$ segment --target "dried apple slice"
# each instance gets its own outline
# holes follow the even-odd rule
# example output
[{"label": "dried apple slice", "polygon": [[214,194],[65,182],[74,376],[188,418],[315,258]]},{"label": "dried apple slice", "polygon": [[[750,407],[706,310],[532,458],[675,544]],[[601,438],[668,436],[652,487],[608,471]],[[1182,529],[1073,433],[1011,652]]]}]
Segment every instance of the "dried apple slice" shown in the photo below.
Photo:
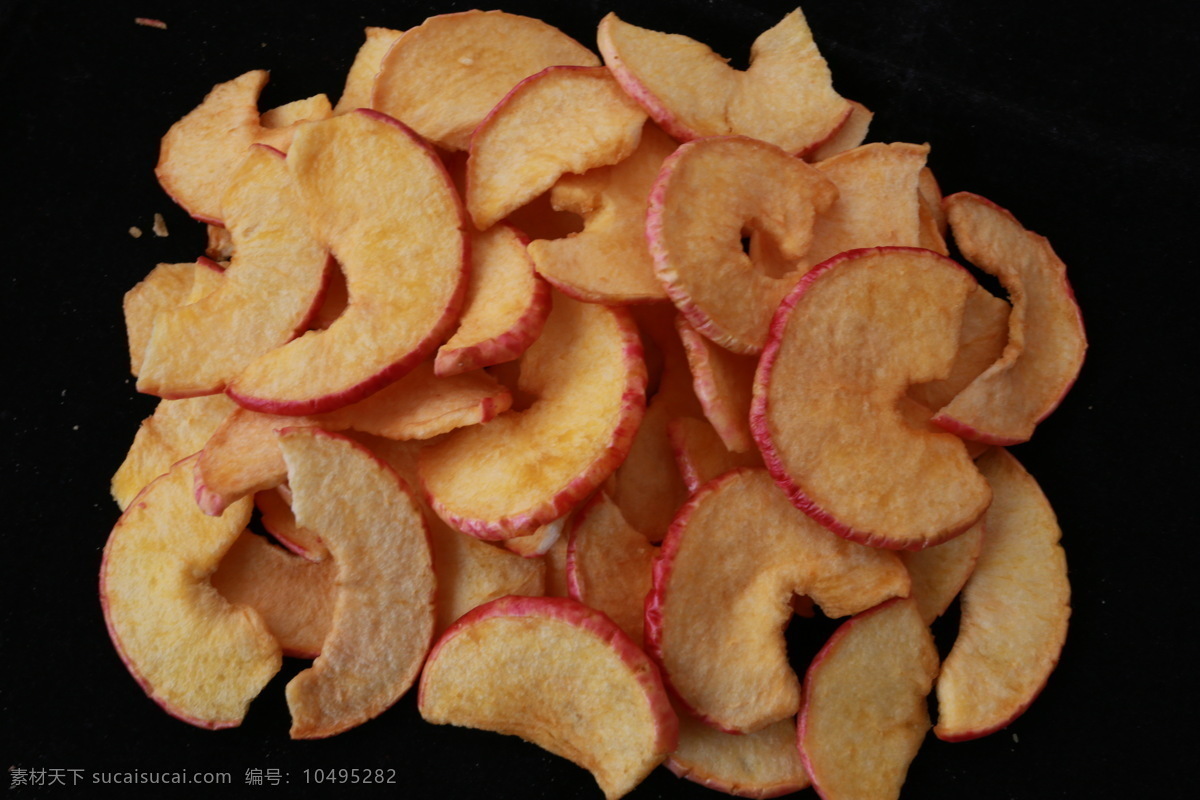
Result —
[{"label": "dried apple slice", "polygon": [[471,268],[462,315],[455,334],[439,348],[434,364],[435,373],[440,376],[452,375],[516,359],[540,334],[550,310],[550,286],[536,274],[523,234],[508,225],[497,225],[481,233],[471,234]]},{"label": "dried apple slice", "polygon": [[564,532],[567,524],[571,517],[572,511],[557,519],[539,526],[531,533],[504,539],[501,543],[505,549],[524,558],[537,558],[545,555],[561,541],[566,542]]},{"label": "dried apple slice", "polygon": [[157,314],[136,384],[139,391],[174,398],[216,393],[225,389],[242,370],[259,357],[290,340],[305,327],[319,304],[329,265],[328,251],[313,237],[281,152],[254,144],[229,181],[221,203],[236,250],[217,290],[197,301]]},{"label": "dried apple slice", "polygon": [[1002,356],[1007,342],[1010,310],[1009,304],[980,287],[968,295],[959,336],[959,347],[947,378],[911,386],[907,395],[928,409],[930,416],[943,407]]},{"label": "dried apple slice", "polygon": [[981,518],[992,494],[960,438],[907,424],[897,408],[910,385],[946,377],[956,355],[965,299],[977,285],[964,268],[931,251],[909,248],[878,248],[852,251],[826,261],[807,274],[779,307],[756,376],[751,426],[769,471],[797,506],[837,534],[867,544],[899,549],[921,549],[960,534]]},{"label": "dried apple slice", "polygon": [[173,716],[200,727],[222,728],[239,726],[249,704],[281,667],[281,648],[257,612],[225,601],[208,581],[219,562],[244,529],[251,515],[251,500],[240,502],[221,518],[207,517],[197,509],[191,495],[192,458],[181,461],[146,487],[121,516],[107,541],[100,570],[100,598],[109,634],[123,662],[147,694]]},{"label": "dried apple slice", "polygon": [[798,8],[757,38],[752,47],[749,68],[743,72],[734,69],[707,46],[685,36],[651,31],[624,22],[611,12],[600,21],[596,41],[606,63],[628,93],[638,101],[664,130],[681,141],[710,136],[740,134],[769,142],[792,154],[800,154],[820,144],[841,128],[852,106],[834,91],[828,66],[818,51],[803,14]]},{"label": "dried apple slice", "polygon": [[810,785],[796,746],[796,721],[790,718],[771,724],[754,733],[743,735],[719,731],[685,714],[679,714],[679,745],[664,764],[672,773],[714,790],[740,797],[755,798],[772,798],[800,791]]},{"label": "dried apple slice", "polygon": [[334,609],[336,568],[333,561],[313,562],[291,554],[260,536],[247,531],[242,533],[222,559],[211,579],[212,586],[231,603],[250,607],[260,614],[269,630],[279,643],[284,655],[312,659],[319,655],[332,623]]},{"label": "dried apple slice", "polygon": [[874,113],[857,101],[849,101],[850,111],[841,126],[828,138],[806,154],[806,158],[813,162],[819,162],[862,145],[866,138]]},{"label": "dried apple slice", "polygon": [[542,336],[522,355],[517,392],[537,398],[527,409],[509,411],[482,425],[455,431],[422,449],[419,465],[422,486],[436,513],[457,529],[487,539],[512,538],[559,517],[603,482],[624,459],[644,413],[646,376],[638,333],[631,317],[621,310],[577,301],[556,294]]},{"label": "dried apple slice", "polygon": [[809,595],[831,618],[856,613],[892,597],[908,595],[910,579],[896,553],[862,546],[835,536],[795,508],[763,469],[740,469],[706,483],[680,510],[655,561],[653,590],[646,602],[646,647],[662,667],[664,679],[686,708],[707,724],[729,732],[752,732],[796,713],[800,705],[800,683],[788,662],[783,631],[793,612],[792,595]]},{"label": "dried apple slice", "polygon": [[521,81],[502,99],[473,132],[467,165],[466,206],[477,228],[482,231],[551,188],[565,173],[582,173],[594,168],[614,164],[628,157],[637,147],[646,117],[645,112],[623,92],[608,70],[602,67],[552,66]]},{"label": "dried apple slice", "polygon": [[333,114],[343,114],[361,107],[368,108],[372,106],[372,98],[376,77],[381,68],[384,57],[399,38],[403,35],[403,31],[382,27],[366,27],[364,31],[365,37],[348,71],[342,94],[333,109]]},{"label": "dried apple slice", "polygon": [[484,118],[518,82],[546,68],[557,65],[596,66],[600,63],[595,54],[556,28],[540,20],[499,11],[471,11],[433,16],[408,32],[383,60],[375,85],[372,106],[404,122],[439,147],[452,151],[467,149],[471,135]]},{"label": "dried apple slice", "polygon": [[893,800],[898,797],[910,764],[930,728],[926,699],[939,669],[938,655],[932,636],[913,599],[896,599],[862,613],[842,624],[814,659],[804,679],[805,700],[798,724],[799,749],[806,769],[821,800]]},{"label": "dried apple slice", "polygon": [[418,704],[422,717],[431,723],[459,725],[517,735],[590,771],[608,800],[622,797],[639,784],[677,745],[678,724],[654,664],[608,617],[572,599],[507,597],[482,606],[464,616],[442,636],[431,651],[421,679]]},{"label": "dried apple slice", "polygon": [[[814,218],[836,199],[836,188],[821,172],[772,145],[742,136],[701,139],[682,145],[664,163],[650,196],[646,230],[657,275],[674,303],[698,332],[731,351],[746,354],[758,353],[765,343],[772,313],[801,274],[795,269],[810,247]],[[769,239],[771,247],[754,247],[754,254],[746,254],[741,243],[746,233]]]},{"label": "dried apple slice", "polygon": [[155,316],[161,311],[183,304],[191,288],[197,262],[172,264],[160,263],[141,281],[124,295],[123,308],[130,354],[131,374],[137,377],[152,330]]},{"label": "dried apple slice", "polygon": [[226,389],[239,404],[262,412],[295,415],[321,413],[361,400],[412,370],[444,339],[457,318],[463,297],[468,253],[461,205],[443,166],[431,149],[403,125],[377,112],[362,109],[300,128],[286,162],[321,241],[327,242],[347,279],[349,304],[328,329],[309,332],[253,361]]},{"label": "dried apple slice", "polygon": [[[317,534],[297,524],[291,508],[291,491],[285,482],[273,488],[254,493],[256,507],[259,512],[261,525],[279,544],[296,555],[310,561],[327,561],[328,550]],[[272,429],[269,434],[273,439],[276,435]],[[286,464],[282,467],[286,472]]]},{"label": "dried apple slice", "polygon": [[946,198],[945,207],[955,242],[965,258],[980,269],[997,276],[1009,293],[1012,304],[1007,343],[1003,355],[936,415],[934,422],[963,437],[997,445],[1010,445],[1028,440],[1037,424],[1057,407],[1078,376],[1088,347],[1080,313],[1066,274],[1066,268],[1045,238],[1024,229],[1012,214],[979,195],[959,193]]},{"label": "dried apple slice", "polygon": [[727,448],[734,453],[745,453],[756,449],[749,425],[749,414],[757,359],[728,351],[702,336],[680,315],[677,320],[677,327],[689,364],[695,392],[705,415]]},{"label": "dried apple slice", "polygon": [[668,426],[668,435],[679,472],[683,479],[689,493],[694,492],[710,480],[728,471],[741,467],[764,467],[761,456],[757,448],[745,453],[732,453],[725,445],[710,422],[704,419],[682,417],[671,420]]},{"label": "dried apple slice", "polygon": [[408,488],[389,467],[365,448],[341,436],[313,428],[292,428],[280,432],[280,448],[286,461],[297,523],[316,532],[328,547],[337,568],[337,596],[331,630],[315,663],[287,683],[286,694],[292,717],[291,738],[323,738],[359,725],[385,711],[414,684],[431,643],[435,621],[435,584],[429,535],[420,507]]},{"label": "dried apple slice", "polygon": [[654,274],[652,261],[645,237],[645,219],[650,191],[663,162],[675,149],[676,143],[652,123],[646,123],[637,148],[629,157],[615,165],[593,169],[581,175],[564,175],[550,191],[553,209],[580,214],[584,220],[584,230],[562,238],[537,240],[530,243],[529,251],[539,273],[561,291],[580,300],[616,304],[666,300],[667,294]]},{"label": "dried apple slice", "polygon": [[916,601],[922,618],[928,625],[943,614],[957,596],[975,568],[984,540],[984,523],[982,519],[963,534],[933,547],[918,551],[901,551],[900,555],[909,573],[912,583],[911,595]]},{"label": "dried apple slice", "polygon": [[943,666],[937,687],[939,717],[934,733],[942,740],[955,741],[977,738],[1004,727],[1028,708],[1046,683],[1057,662],[1066,637],[1070,612],[1070,588],[1064,551],[1059,543],[1061,532],[1053,510],[1033,477],[1003,448],[993,448],[977,462],[994,489],[994,500],[985,518],[986,532],[980,557],[961,595],[962,613],[958,636]]},{"label": "dried apple slice", "polygon": [[332,114],[332,106],[326,94],[318,94],[307,98],[295,101],[263,112],[260,118],[260,129],[255,137],[255,143],[266,145],[285,153],[289,150],[295,132],[299,124],[329,118]]}]

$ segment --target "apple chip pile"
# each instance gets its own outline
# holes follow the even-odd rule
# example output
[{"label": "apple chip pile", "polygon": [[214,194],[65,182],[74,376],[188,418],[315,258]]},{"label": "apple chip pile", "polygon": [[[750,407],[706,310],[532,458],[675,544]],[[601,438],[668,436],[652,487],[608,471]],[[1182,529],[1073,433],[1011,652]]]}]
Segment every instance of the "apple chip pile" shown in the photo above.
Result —
[{"label": "apple chip pile", "polygon": [[[1005,446],[1027,441],[1075,380],[1087,345],[1064,267],[1047,242],[993,202],[968,192],[942,197],[925,144],[865,142],[872,112],[839,94],[799,9],[759,36],[747,71],[735,70],[703,43],[604,16],[592,50],[542,21],[491,10],[437,15],[406,31],[369,27],[337,103],[319,95],[260,112],[266,71],[253,71],[219,84],[164,136],[156,176],[169,195],[208,229],[208,251],[191,264],[159,264],[125,296],[130,359],[138,390],[161,398],[111,482],[122,513],[104,551],[100,582],[105,618],[116,649],[145,692],[175,717],[205,728],[236,726],[286,656],[315,659],[285,687],[294,738],[326,738],[373,719],[415,687],[424,719],[517,734],[588,769],[608,799],[629,793],[657,766],[732,795],[773,796],[813,786],[822,798],[895,798],[927,732],[951,742],[997,731],[1026,709],[1053,670],[1066,634],[1070,595],[1058,524],[1045,496]],[[784,626],[815,613],[846,619],[805,671],[787,657]],[[929,626],[960,597],[958,638],[941,662]],[[995,277],[1008,296],[994,296],[976,278]]]}]

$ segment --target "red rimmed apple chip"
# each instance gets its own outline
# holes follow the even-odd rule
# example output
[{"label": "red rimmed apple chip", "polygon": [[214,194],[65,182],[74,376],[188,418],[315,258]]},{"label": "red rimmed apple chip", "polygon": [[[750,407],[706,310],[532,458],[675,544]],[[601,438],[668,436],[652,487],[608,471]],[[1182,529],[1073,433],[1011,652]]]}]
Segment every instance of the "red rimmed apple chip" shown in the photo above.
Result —
[{"label": "red rimmed apple chip", "polygon": [[793,613],[792,598],[796,595],[809,596],[832,618],[860,612],[891,597],[908,595],[910,579],[896,553],[863,546],[834,535],[794,507],[764,469],[741,469],[720,476],[699,489],[678,513],[654,563],[654,586],[646,604],[646,647],[662,667],[664,679],[687,709],[709,725],[730,732],[752,732],[795,714],[800,707],[800,683],[788,662],[783,630]]},{"label": "red rimmed apple chip", "polygon": [[332,560],[316,563],[292,554],[247,530],[236,541],[222,559],[211,579],[212,586],[231,603],[246,606],[258,612],[285,655],[303,658],[315,658],[320,653],[331,626],[334,611],[336,567]]},{"label": "red rimmed apple chip", "polygon": [[791,718],[778,721],[750,734],[731,734],[717,730],[685,714],[679,716],[679,745],[664,764],[672,773],[714,790],[739,797],[756,798],[773,798],[799,791],[811,785],[796,747],[796,721]]},{"label": "red rimmed apple chip", "polygon": [[582,173],[595,168],[618,163],[636,151],[646,117],[645,112],[625,94],[605,67],[552,66],[521,81],[503,98],[474,131],[470,141],[465,198],[466,206],[477,228],[484,230],[551,188],[565,173]]},{"label": "red rimmed apple chip", "polygon": [[197,301],[161,312],[156,317],[138,377],[138,391],[174,398],[216,393],[226,389],[241,371],[261,356],[291,340],[308,323],[319,304],[329,266],[328,252],[312,235],[284,157],[279,151],[257,145],[251,147],[227,184],[221,203],[236,251],[216,290]]},{"label": "red rimmed apple chip", "polygon": [[470,11],[433,16],[409,31],[384,57],[375,84],[371,106],[400,120],[438,146],[451,151],[467,149],[473,130],[518,82],[546,68],[559,65],[596,66],[600,63],[595,54],[556,28],[540,20],[499,11]]},{"label": "red rimmed apple chip", "polygon": [[445,338],[458,316],[465,288],[468,250],[461,204],[446,171],[432,149],[402,124],[377,112],[362,109],[300,128],[286,162],[320,240],[328,244],[346,277],[349,294],[348,306],[326,330],[312,331],[260,357],[239,374],[226,390],[239,404],[262,412],[295,415],[322,413],[361,400],[412,370]]},{"label": "red rimmed apple chip", "polygon": [[[327,560],[328,550],[317,534],[297,524],[291,508],[291,491],[285,482],[275,487],[254,493],[256,507],[259,512],[261,525],[280,545],[296,555],[310,561],[318,562]],[[272,429],[260,435],[275,437],[275,433]],[[278,460],[282,465],[282,456],[278,455]],[[286,474],[285,463],[283,469]]]},{"label": "red rimmed apple chip", "polygon": [[1070,612],[1070,587],[1065,556],[1059,541],[1062,534],[1052,508],[1035,480],[1007,450],[994,447],[977,462],[994,489],[994,500],[986,515],[983,549],[961,596],[962,614],[957,637],[937,682],[938,720],[934,732],[941,740],[956,741],[977,738],[1004,727],[1026,710],[1038,695],[1056,665],[1066,637]]},{"label": "red rimmed apple chip", "polygon": [[798,726],[798,742],[803,763],[821,800],[893,800],[898,797],[911,763],[931,726],[926,701],[940,664],[932,636],[913,599],[896,599],[857,615],[841,625],[811,663],[804,682],[805,699]]},{"label": "red rimmed apple chip", "polygon": [[874,116],[873,112],[860,103],[849,100],[851,108],[842,125],[829,138],[804,155],[809,161],[818,162],[855,148],[863,144]]},{"label": "red rimmed apple chip", "polygon": [[541,336],[521,357],[516,392],[536,398],[528,408],[508,411],[485,424],[453,432],[421,450],[419,468],[423,489],[435,511],[454,528],[487,539],[506,539],[529,531],[562,515],[602,483],[625,458],[644,412],[646,375],[638,333],[631,317],[620,309],[577,302],[558,293]]},{"label": "red rimmed apple chip", "polygon": [[[740,136],[699,139],[680,146],[664,163],[650,195],[646,229],[656,274],[674,303],[698,332],[731,351],[746,354],[758,353],[764,345],[772,313],[802,273],[796,269],[811,245],[814,219],[837,198],[836,187],[821,172],[768,143]],[[748,233],[752,241],[750,254],[744,250],[742,240]]]},{"label": "red rimmed apple chip", "polygon": [[710,422],[704,419],[682,417],[671,420],[668,426],[668,435],[679,472],[683,479],[689,493],[694,492],[710,480],[724,473],[740,467],[764,467],[761,456],[757,449],[742,453],[732,453],[726,446]]},{"label": "red rimmed apple chip", "polygon": [[364,32],[364,41],[357,52],[348,72],[342,93],[333,109],[333,114],[343,114],[361,107],[366,108],[372,107],[372,96],[377,75],[381,68],[384,58],[394,44],[403,35],[403,31],[382,27],[365,27]]},{"label": "red rimmed apple chip", "polygon": [[234,505],[223,518],[207,517],[196,508],[191,492],[192,458],[177,462],[170,471],[150,483],[126,509],[114,528],[105,547],[100,573],[101,603],[111,639],[123,662],[148,695],[173,716],[200,727],[222,728],[239,726],[251,701],[281,667],[281,649],[259,614],[246,607],[229,603],[219,595],[208,580],[250,519],[251,500]]},{"label": "red rimmed apple chip", "polygon": [[420,507],[409,489],[386,464],[350,439],[315,428],[292,428],[280,432],[280,448],[286,461],[297,523],[317,533],[329,549],[337,571],[337,595],[331,629],[313,666],[298,674],[285,688],[292,717],[291,738],[319,738],[331,736],[367,721],[389,708],[415,682],[431,643],[435,621],[434,599],[436,586],[428,531]]},{"label": "red rimmed apple chip", "polygon": [[1009,317],[1008,340],[1003,355],[934,416],[934,422],[961,436],[991,444],[1010,445],[1029,440],[1037,424],[1047,417],[1058,405],[1073,384],[1081,368],[1088,347],[1082,321],[1064,266],[1045,238],[1025,229],[1012,214],[979,195],[959,193],[946,197],[944,205],[956,245],[970,263],[999,278],[1011,297],[1012,311]]},{"label": "red rimmed apple chip", "polygon": [[695,392],[706,417],[729,450],[736,453],[745,453],[756,449],[749,424],[749,416],[757,359],[726,350],[700,334],[680,315],[677,320],[677,328],[686,353]]},{"label": "red rimmed apple chip", "polygon": [[464,616],[442,636],[431,651],[421,679],[418,703],[422,717],[432,723],[478,728],[518,736],[571,761],[592,773],[607,799],[614,800],[633,790],[677,745],[678,723],[654,664],[607,616],[572,599],[507,597],[482,606]]},{"label": "red rimmed apple chip", "polygon": [[625,23],[611,12],[600,21],[596,41],[606,63],[623,86],[669,134],[682,141],[737,133],[773,143],[791,155],[803,153],[835,134],[852,110],[849,102],[834,91],[828,66],[818,51],[803,13],[798,8],[760,36],[752,45],[749,68],[743,72],[732,68],[706,45],[682,35],[657,32]]},{"label": "red rimmed apple chip", "polygon": [[826,261],[806,275],[779,307],[756,376],[751,426],[770,472],[795,505],[838,534],[866,544],[898,549],[921,549],[961,534],[980,518],[991,499],[990,489],[958,437],[909,425],[898,409],[910,385],[947,377],[957,351],[964,304],[978,285],[965,269],[932,251],[909,248],[877,248],[852,251]]},{"label": "red rimmed apple chip", "polygon": [[513,360],[519,357],[540,334],[550,310],[550,286],[537,275],[523,235],[509,225],[496,225],[486,231],[471,233],[471,268],[462,314],[455,334],[439,348],[434,364],[435,373],[440,376],[452,375]]}]

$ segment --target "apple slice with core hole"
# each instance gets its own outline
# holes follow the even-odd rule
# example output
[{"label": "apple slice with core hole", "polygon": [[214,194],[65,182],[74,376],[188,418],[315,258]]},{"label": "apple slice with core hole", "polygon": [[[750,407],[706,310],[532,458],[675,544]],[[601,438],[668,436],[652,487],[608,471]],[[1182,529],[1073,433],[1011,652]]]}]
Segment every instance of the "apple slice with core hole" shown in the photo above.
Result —
[{"label": "apple slice with core hole", "polygon": [[911,763],[931,726],[926,701],[940,663],[932,636],[913,599],[896,599],[864,612],[842,624],[812,662],[804,680],[805,699],[798,726],[798,742],[803,763],[821,800],[893,800],[898,797]]},{"label": "apple slice with core hole", "polygon": [[754,733],[742,735],[719,731],[685,714],[679,714],[679,745],[664,764],[672,773],[714,790],[740,797],[755,798],[772,798],[800,791],[810,785],[796,746],[796,720],[790,718],[771,724]]},{"label": "apple slice with core hole", "polygon": [[961,595],[962,613],[957,637],[937,682],[938,720],[934,733],[942,740],[955,741],[977,738],[1004,727],[1028,708],[1045,684],[1058,661],[1066,637],[1070,612],[1070,588],[1064,551],[1059,543],[1061,532],[1052,508],[1033,477],[1003,448],[993,448],[979,459],[980,468],[993,486],[995,498],[985,518],[986,533],[977,564]]},{"label": "apple slice with core hole", "polygon": [[597,66],[600,60],[587,48],[541,20],[499,11],[470,11],[433,16],[408,31],[383,59],[375,84],[371,106],[402,121],[437,146],[450,151],[467,150],[473,130],[518,82],[546,68],[558,65]]},{"label": "apple slice with core hole", "polygon": [[957,352],[964,302],[977,285],[965,269],[934,252],[911,248],[877,248],[846,252],[810,270],[781,305],[771,325],[771,337],[758,366],[750,424],[771,474],[797,506],[837,534],[867,544],[897,549],[921,549],[960,534],[981,518],[992,492],[958,437],[908,425],[897,407],[910,385],[946,377]]},{"label": "apple slice with core hole", "polygon": [[428,531],[420,508],[409,489],[386,464],[350,439],[312,427],[281,430],[279,446],[287,464],[296,523],[317,533],[329,549],[337,571],[337,596],[331,628],[317,661],[290,681],[285,689],[292,718],[291,738],[320,738],[334,735],[371,719],[389,708],[415,682],[431,643],[435,621],[434,599],[436,586]]},{"label": "apple slice with core hole", "polygon": [[[675,305],[697,331],[723,347],[741,354],[759,353],[765,342],[772,313],[799,277],[796,267],[810,247],[815,216],[836,199],[836,188],[821,172],[770,144],[745,137],[734,136],[700,139],[681,146],[664,163],[650,195],[646,232],[657,275]],[[741,242],[748,232],[754,240],[765,236],[770,246],[754,246],[748,255]]]},{"label": "apple slice with core hole", "polygon": [[484,539],[504,539],[530,532],[539,525],[558,518],[608,478],[625,457],[644,413],[646,373],[636,327],[631,317],[620,309],[582,303],[557,293],[541,337],[521,356],[517,392],[537,399],[526,409],[508,411],[485,424],[453,432],[421,450],[419,468],[422,485],[433,509],[453,527]]},{"label": "apple slice with core hole", "polygon": [[471,138],[465,194],[467,208],[477,228],[483,230],[550,189],[565,173],[577,173],[620,162],[635,151],[647,116],[639,106],[627,97],[605,67],[552,66],[518,83],[476,128]]},{"label": "apple slice with core hole", "polygon": [[359,108],[372,108],[372,96],[377,75],[380,70],[384,58],[394,44],[403,35],[403,31],[382,27],[372,27],[364,28],[364,41],[357,52],[348,72],[342,93],[333,109],[333,114],[343,114]]},{"label": "apple slice with core hole", "polygon": [[446,337],[461,308],[469,255],[461,204],[448,176],[433,150],[403,125],[377,112],[362,109],[300,128],[286,162],[320,239],[328,244],[346,277],[349,295],[348,308],[324,331],[311,331],[259,358],[239,375],[226,390],[239,404],[262,412],[295,415],[322,413],[361,400],[412,370]]},{"label": "apple slice with core hole", "polygon": [[174,717],[207,729],[239,726],[249,705],[282,665],[280,646],[256,611],[226,602],[208,580],[250,519],[251,500],[240,501],[221,518],[208,517],[197,509],[191,495],[192,458],[180,461],[141,491],[118,520],[105,547],[100,572],[100,598],[109,634],[123,662],[148,695]]},{"label": "apple slice with core hole", "polygon": [[859,545],[833,535],[794,507],[764,469],[740,469],[719,477],[697,490],[678,513],[654,563],[654,587],[646,602],[646,647],[663,669],[663,676],[685,708],[711,726],[730,732],[749,733],[795,714],[800,706],[800,683],[788,662],[783,631],[793,612],[792,596],[810,596],[831,618],[856,613],[892,597],[908,595],[910,579],[896,553]]},{"label": "apple slice with core hole", "polygon": [[978,195],[959,193],[946,198],[945,207],[954,239],[963,256],[977,267],[1000,278],[1012,301],[1007,344],[1002,356],[934,416],[934,422],[963,437],[997,445],[1012,445],[1028,440],[1037,424],[1057,407],[1074,382],[1082,366],[1087,346],[1082,320],[1063,264],[1045,238],[1024,229],[1012,214]]},{"label": "apple slice with core hole", "polygon": [[451,724],[517,735],[590,771],[608,800],[630,793],[677,745],[678,723],[654,664],[607,616],[572,599],[506,597],[477,608],[460,619],[434,645],[422,675],[418,700],[421,717],[434,724]]}]

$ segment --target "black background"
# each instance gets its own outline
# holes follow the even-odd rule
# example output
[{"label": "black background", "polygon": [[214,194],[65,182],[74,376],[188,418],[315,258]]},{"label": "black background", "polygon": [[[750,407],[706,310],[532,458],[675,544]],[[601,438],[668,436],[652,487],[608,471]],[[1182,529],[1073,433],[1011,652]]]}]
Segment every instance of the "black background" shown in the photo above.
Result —
[{"label": "black background", "polygon": [[[1090,354],[1075,389],[1030,442],[1013,450],[1039,481],[1059,514],[1071,572],[1074,614],[1060,665],[1034,707],[1008,729],[980,741],[950,745],[930,738],[911,768],[905,798],[1178,797],[1192,781],[1193,739],[1183,732],[1195,712],[1194,485],[1196,248],[1200,34],[1186,3],[1138,3],[1118,14],[1096,3],[811,0],[803,7],[841,92],[877,112],[869,140],[931,142],[930,161],[946,193],[971,189],[1011,209],[1026,226],[1048,236],[1069,269],[1090,336]],[[152,175],[160,136],[215,84],[257,67],[273,70],[263,109],[323,91],[336,100],[366,24],[408,29],[430,14],[473,7],[465,2],[160,2],[53,3],[9,0],[0,6],[0,133],[3,158],[4,346],[3,593],[3,764],[26,769],[102,771],[228,770],[234,783],[220,795],[283,796],[283,789],[244,785],[246,769],[280,769],[289,779],[286,795],[356,796],[369,788],[303,785],[303,768],[394,768],[398,784],[385,790],[406,797],[600,797],[591,777],[571,764],[509,737],[424,724],[410,695],[377,720],[328,741],[291,743],[282,685],[304,665],[289,662],[236,731],[197,730],[163,713],[130,678],[107,639],[96,591],[101,549],[118,514],[107,484],[154,399],[137,395],[128,374],[121,296],[157,263],[193,260],[203,249],[203,230],[163,195]],[[509,2],[504,10],[541,16],[589,46],[605,10],[646,27],[692,35],[744,66],[750,42],[790,7],[771,2],[616,2]],[[632,796],[645,798],[718,796],[659,769]],[[91,795],[94,788],[14,788],[13,797]],[[165,215],[170,237],[149,233],[155,212]],[[160,18],[167,30],[134,25],[135,16]],[[189,796],[188,789],[158,788],[154,796]]]}]

